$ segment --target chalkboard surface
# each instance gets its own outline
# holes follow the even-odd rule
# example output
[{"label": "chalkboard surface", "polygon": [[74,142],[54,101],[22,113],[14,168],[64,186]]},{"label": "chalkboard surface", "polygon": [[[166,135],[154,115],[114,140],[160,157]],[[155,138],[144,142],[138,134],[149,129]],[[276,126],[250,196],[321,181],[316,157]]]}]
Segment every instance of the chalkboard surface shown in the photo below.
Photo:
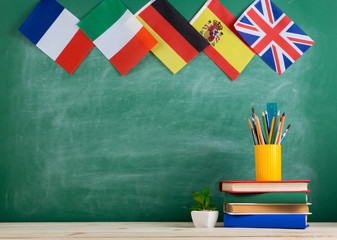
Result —
[{"label": "chalkboard surface", "polygon": [[[310,179],[311,221],[337,221],[336,203],[337,193],[336,180],[337,158],[337,118],[336,77],[337,1],[297,0],[273,0],[276,4],[317,43],[281,76],[277,75],[257,54],[234,83],[202,52],[175,76],[150,52],[124,78],[95,47],[72,76],[68,74],[28,40],[17,29],[39,1],[16,0],[12,1],[1,1],[0,28],[0,211],[0,221],[190,221],[190,207],[193,203],[191,192],[209,186],[215,203],[222,212],[222,194],[217,189],[218,180],[254,180],[254,148],[247,121],[253,106],[258,113],[264,110],[266,102],[277,102],[280,110],[286,112],[286,124],[291,123],[292,127],[282,145],[282,176],[284,180]],[[83,17],[98,4],[101,0],[59,0],[60,3],[79,18]],[[190,20],[206,0],[169,0],[186,19]],[[223,4],[237,17],[249,6],[252,0],[221,0]],[[134,13],[148,1],[142,0],[122,0]]]}]

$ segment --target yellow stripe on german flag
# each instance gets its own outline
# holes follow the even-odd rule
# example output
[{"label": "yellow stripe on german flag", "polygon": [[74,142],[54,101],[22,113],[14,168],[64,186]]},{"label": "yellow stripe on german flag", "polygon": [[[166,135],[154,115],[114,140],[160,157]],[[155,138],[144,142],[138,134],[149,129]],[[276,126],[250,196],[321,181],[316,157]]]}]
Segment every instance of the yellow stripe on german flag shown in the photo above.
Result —
[{"label": "yellow stripe on german flag", "polygon": [[158,42],[156,46],[151,50],[173,73],[177,73],[181,69],[198,54],[210,45],[189,23],[173,6],[169,4],[167,0],[156,0],[155,2],[151,2],[145,6],[137,13],[137,17],[149,32],[155,37]]},{"label": "yellow stripe on german flag", "polygon": [[236,22],[236,18],[217,0],[209,0],[200,10],[190,22],[193,26],[211,45],[203,51],[233,80],[235,80],[251,60],[254,55],[254,53],[246,43],[240,39],[241,37],[234,28],[234,23]]},{"label": "yellow stripe on german flag", "polygon": [[187,64],[179,55],[179,54],[172,49],[157,33],[138,16],[136,17],[157,41],[157,44],[153,47],[151,51],[175,74],[176,73]]}]

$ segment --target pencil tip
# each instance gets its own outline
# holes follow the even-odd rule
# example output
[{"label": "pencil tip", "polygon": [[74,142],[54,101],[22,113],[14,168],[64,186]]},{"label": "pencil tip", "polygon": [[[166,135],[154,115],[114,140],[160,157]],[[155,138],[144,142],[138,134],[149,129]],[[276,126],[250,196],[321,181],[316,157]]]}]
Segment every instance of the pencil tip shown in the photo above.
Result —
[{"label": "pencil tip", "polygon": [[281,115],[284,116],[285,116],[285,112]]},{"label": "pencil tip", "polygon": [[252,110],[253,114],[255,114],[255,111],[253,107]]},{"label": "pencil tip", "polygon": [[291,125],[290,123],[287,128],[288,130],[291,126]]}]

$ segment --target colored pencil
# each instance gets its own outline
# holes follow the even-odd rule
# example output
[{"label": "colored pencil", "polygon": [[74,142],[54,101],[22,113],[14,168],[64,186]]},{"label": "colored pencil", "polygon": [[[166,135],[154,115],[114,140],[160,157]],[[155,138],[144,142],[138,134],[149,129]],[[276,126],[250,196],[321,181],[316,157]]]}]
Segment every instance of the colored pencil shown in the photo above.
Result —
[{"label": "colored pencil", "polygon": [[291,125],[289,124],[285,132],[283,133],[281,138],[280,143],[281,144],[285,137]]},{"label": "colored pencil", "polygon": [[267,127],[268,133],[269,133],[270,128],[270,124],[269,120],[268,113],[269,112],[265,111],[265,115]]},{"label": "colored pencil", "polygon": [[261,127],[258,116],[255,114],[254,113],[254,117],[256,125],[258,135],[259,139],[259,143],[263,145],[265,144],[262,132]]},{"label": "colored pencil", "polygon": [[271,125],[269,133],[269,140],[270,144],[272,144],[272,140],[271,142],[272,139],[272,136],[275,119],[275,115],[272,119]]},{"label": "colored pencil", "polygon": [[252,129],[251,129],[253,136],[255,146],[256,145],[260,144],[259,143],[259,140],[257,139],[256,130],[252,125]]},{"label": "colored pencil", "polygon": [[252,124],[248,118],[248,120],[249,126],[252,133],[254,144],[256,145],[260,144],[258,142],[258,140],[253,127]]},{"label": "colored pencil", "polygon": [[275,143],[275,141],[278,128],[280,116],[280,111],[278,110],[274,125],[274,127],[272,137],[272,143],[276,144]]},{"label": "colored pencil", "polygon": [[252,119],[252,123],[254,130],[255,133],[258,140],[258,144],[260,144],[259,138],[259,134],[257,130],[256,123],[254,118],[254,114],[251,115],[253,115]]},{"label": "colored pencil", "polygon": [[252,122],[251,120],[253,127],[253,129],[257,138],[258,135],[257,134],[256,124],[254,119],[252,116]]},{"label": "colored pencil", "polygon": [[276,144],[280,144],[280,140],[282,133],[283,126],[285,117],[285,113],[283,113],[281,119],[280,123],[280,127],[278,137],[276,143]]},{"label": "colored pencil", "polygon": [[287,128],[284,133],[282,133],[283,127],[285,123],[285,114],[284,112],[280,118],[280,111],[278,110],[276,115],[268,116],[268,111],[262,111],[262,123],[260,123],[260,120],[256,113],[254,108],[252,108],[252,119],[248,118],[248,123],[252,134],[253,140],[255,145],[261,145],[270,144],[281,145],[291,125],[289,124]]},{"label": "colored pencil", "polygon": [[269,144],[268,127],[267,129],[266,118],[266,117],[264,112],[262,112],[262,117],[264,129],[266,144]]},{"label": "colored pencil", "polygon": [[255,130],[256,132],[256,126],[255,121],[253,116],[252,118],[252,123],[253,127]]},{"label": "colored pencil", "polygon": [[275,144],[277,144],[277,142],[276,142],[278,137],[280,126],[280,124],[279,124],[277,129],[275,138],[274,143]]}]

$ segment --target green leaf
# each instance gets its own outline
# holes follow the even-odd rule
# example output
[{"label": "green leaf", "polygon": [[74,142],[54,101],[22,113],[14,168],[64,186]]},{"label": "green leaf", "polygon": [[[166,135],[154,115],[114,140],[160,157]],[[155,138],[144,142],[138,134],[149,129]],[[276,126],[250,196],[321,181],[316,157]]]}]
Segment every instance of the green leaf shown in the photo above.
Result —
[{"label": "green leaf", "polygon": [[205,200],[205,208],[208,206],[211,200],[211,197],[209,196],[207,196]]},{"label": "green leaf", "polygon": [[190,208],[190,210],[202,210],[202,208],[200,204],[196,205],[195,205]]},{"label": "green leaf", "polygon": [[209,189],[208,188],[204,188],[201,192],[203,196],[208,197],[209,195]]},{"label": "green leaf", "polygon": [[193,195],[193,199],[203,206],[204,206],[204,202],[205,198],[200,192],[194,192]]},{"label": "green leaf", "polygon": [[203,188],[201,192],[197,192],[197,191],[192,192],[193,198],[193,199],[199,203],[199,204],[192,207],[191,210],[215,210],[216,208],[216,206],[214,205],[209,205],[211,201],[211,197],[209,194],[209,189],[207,188]]},{"label": "green leaf", "polygon": [[216,205],[211,205],[207,206],[206,210],[216,210],[217,209]]},{"label": "green leaf", "polygon": [[201,193],[197,191],[196,191],[192,192],[193,197],[194,196],[198,196],[202,194]]}]

